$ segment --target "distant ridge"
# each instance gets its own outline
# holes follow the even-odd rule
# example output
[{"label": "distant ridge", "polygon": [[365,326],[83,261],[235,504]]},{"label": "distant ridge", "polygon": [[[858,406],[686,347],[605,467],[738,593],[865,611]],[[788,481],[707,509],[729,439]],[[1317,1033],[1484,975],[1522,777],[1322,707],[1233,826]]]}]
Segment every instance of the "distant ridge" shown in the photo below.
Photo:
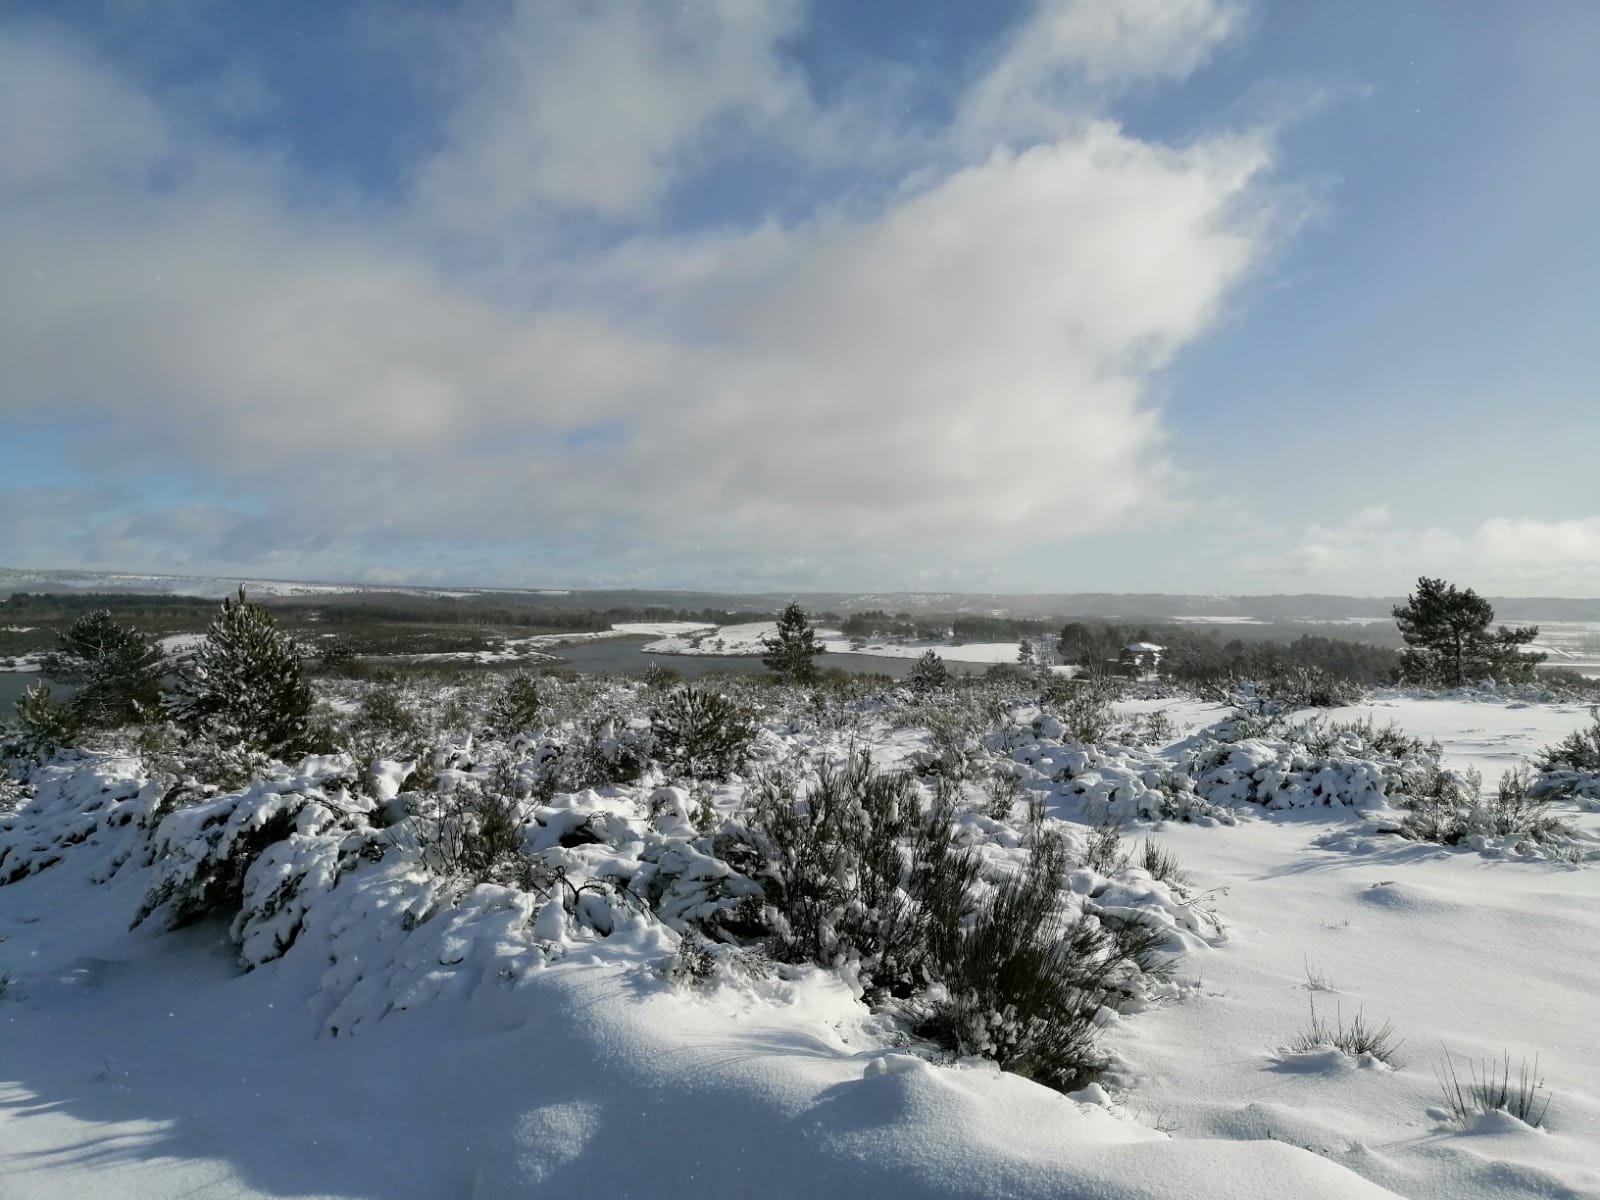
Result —
[{"label": "distant ridge", "polygon": [[[370,584],[339,581],[298,581],[112,572],[0,569],[0,598],[16,592],[118,592],[222,598],[242,583],[260,599],[288,602],[343,596],[408,596],[458,603],[505,603],[509,598],[546,607],[571,608],[649,607],[770,611],[797,597],[814,609],[846,613],[868,610],[986,614],[1019,617],[1096,617],[1134,621],[1196,620],[1276,623],[1387,620],[1404,597],[1355,597],[1330,594],[1218,595],[1087,592],[1038,593],[956,592],[732,592],[697,590],[462,587]],[[1600,598],[1489,597],[1499,621],[1600,621]]]}]

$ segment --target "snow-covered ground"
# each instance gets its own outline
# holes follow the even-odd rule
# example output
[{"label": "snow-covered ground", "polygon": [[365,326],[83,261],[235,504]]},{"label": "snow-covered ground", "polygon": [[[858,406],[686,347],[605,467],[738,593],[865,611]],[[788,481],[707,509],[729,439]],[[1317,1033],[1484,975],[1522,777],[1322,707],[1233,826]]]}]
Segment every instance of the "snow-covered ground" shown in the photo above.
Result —
[{"label": "snow-covered ground", "polygon": [[[1152,835],[1175,852],[1223,935],[1193,939],[1168,1002],[1111,1020],[1105,1043],[1116,1059],[1105,1083],[1069,1098],[979,1062],[933,1065],[916,1056],[831,973],[813,969],[688,991],[661,978],[671,939],[642,921],[597,941],[493,888],[399,936],[404,881],[367,867],[344,906],[317,911],[289,953],[241,974],[236,944],[214,923],[173,932],[127,925],[152,877],[136,859],[114,868],[120,825],[96,825],[54,865],[0,891],[0,1197],[54,1200],[298,1197],[745,1196],[1284,1197],[1341,1200],[1399,1194],[1421,1200],[1600,1196],[1599,866],[1504,858],[1368,835],[1352,809],[1245,807],[1234,824],[1168,822]],[[1449,760],[1486,776],[1588,723],[1582,706],[1395,695],[1334,716],[1370,716],[1442,742]],[[1462,1130],[1445,1119],[1434,1071],[1448,1049],[1465,1079],[1469,1060],[1534,1057],[1553,1100],[1541,1131],[1497,1116]],[[1312,999],[1323,1016],[1391,1021],[1403,1043],[1395,1067],[1284,1048],[1306,1026]],[[1123,705],[1125,713],[1166,712],[1178,738],[1227,716],[1218,705],[1148,699]],[[94,810],[137,787],[133,769],[109,761],[81,802]],[[891,762],[928,745],[924,731],[871,726],[866,737]],[[563,812],[629,811],[626,795],[590,792],[552,802]],[[1600,846],[1600,811],[1570,811],[1590,851]],[[1050,810],[1069,821],[1084,814],[1062,789]]]},{"label": "snow-covered ground", "polygon": [[[946,661],[972,663],[1016,663],[1020,642],[982,643],[954,643],[947,640],[901,640],[865,639],[859,644],[836,630],[818,628],[818,642],[830,653],[852,653],[891,658],[918,658],[931,649]],[[767,653],[763,641],[776,636],[776,622],[756,622],[726,626],[696,626],[662,637],[641,647],[644,652],[657,654],[755,656]]]}]

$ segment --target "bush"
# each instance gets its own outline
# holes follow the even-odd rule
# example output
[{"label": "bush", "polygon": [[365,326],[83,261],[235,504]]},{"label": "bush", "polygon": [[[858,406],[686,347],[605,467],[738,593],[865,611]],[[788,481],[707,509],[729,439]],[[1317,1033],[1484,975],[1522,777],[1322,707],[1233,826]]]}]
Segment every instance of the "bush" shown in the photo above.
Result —
[{"label": "bush", "polygon": [[1533,847],[1554,847],[1570,841],[1574,830],[1550,811],[1549,797],[1530,795],[1530,774],[1525,766],[1504,773],[1494,795],[1486,799],[1481,794],[1481,780],[1475,771],[1459,775],[1434,762],[1403,776],[1403,790],[1396,797],[1406,814],[1398,832],[1411,839],[1453,846],[1475,837],[1506,839],[1521,853]]},{"label": "bush", "polygon": [[505,737],[512,737],[535,727],[540,723],[543,707],[536,678],[527,674],[517,674],[508,679],[491,704],[487,716],[489,725],[498,733]]},{"label": "bush", "polygon": [[58,636],[58,648],[43,659],[43,673],[53,681],[79,685],[68,704],[78,721],[84,726],[103,727],[136,721],[155,708],[159,700],[163,661],[161,652],[140,633],[116,622],[109,611],[102,609],[83,614]]},{"label": "bush", "polygon": [[911,778],[877,773],[863,756],[841,768],[823,766],[802,797],[793,780],[769,774],[758,787],[751,824],[762,840],[766,859],[761,871],[774,929],[771,950],[780,959],[815,962],[853,974],[869,999],[896,998],[914,1018],[914,1031],[952,1053],[984,1055],[1005,1068],[1062,1091],[1080,1087],[1104,1068],[1096,1048],[1098,1013],[1134,993],[1138,974],[1160,974],[1169,968],[1154,959],[1166,936],[1134,920],[1115,925],[1084,913],[1068,918],[1062,887],[1069,858],[1061,835],[1036,827],[1027,866],[989,889],[979,886],[979,858],[956,844],[950,789],[941,788],[925,814]]},{"label": "bush", "polygon": [[1001,1067],[1063,1092],[1082,1088],[1103,1070],[1106,1062],[1096,1049],[1099,1010],[1125,996],[1126,976],[1139,972],[1156,973],[1161,969],[1152,957],[1165,938],[1135,922],[1111,930],[1085,914],[1068,921],[1061,914],[1061,888],[1068,861],[1063,840],[1043,831],[1034,840],[1027,869],[1008,878],[980,903],[972,920],[941,926],[934,944],[937,976],[943,992],[917,1031],[959,1054],[977,1054],[992,1059]]},{"label": "bush", "polygon": [[1103,743],[1110,739],[1117,722],[1112,704],[1120,693],[1119,685],[1103,677],[1064,680],[1047,688],[1040,699],[1040,705],[1058,716],[1064,727],[1063,739],[1087,745]]},{"label": "bush", "polygon": [[241,744],[282,758],[302,753],[309,744],[312,692],[303,677],[300,658],[290,640],[278,631],[270,612],[248,601],[241,586],[237,600],[228,599],[178,679],[175,691],[164,700],[170,718],[192,735]]},{"label": "bush", "polygon": [[1334,1022],[1329,1022],[1318,1013],[1313,996],[1310,1000],[1310,1023],[1288,1047],[1293,1052],[1302,1053],[1330,1046],[1350,1058],[1366,1054],[1387,1065],[1398,1068],[1400,1064],[1395,1056],[1403,1042],[1395,1040],[1392,1024],[1376,1025],[1365,1018],[1364,1011],[1359,1010],[1350,1025],[1346,1026],[1342,1019],[1342,1011],[1337,1011]]},{"label": "bush", "polygon": [[923,695],[942,689],[948,685],[950,677],[948,669],[942,658],[933,650],[929,649],[917,660],[907,678],[908,686],[915,692]]},{"label": "bush", "polygon": [[651,711],[650,720],[657,753],[667,770],[694,779],[725,780],[746,758],[759,729],[753,713],[734,701],[705,687],[689,684],[674,689]]},{"label": "bush", "polygon": [[36,680],[16,702],[15,709],[20,730],[15,749],[24,757],[42,761],[59,749],[75,745],[79,732],[78,718],[72,709],[54,698],[48,685]]},{"label": "bush", "polygon": [[1600,706],[1591,707],[1591,725],[1587,728],[1574,731],[1562,741],[1543,750],[1538,761],[1539,769],[1543,771],[1562,770],[1584,772],[1600,772]]},{"label": "bush", "polygon": [[792,779],[769,772],[757,783],[750,823],[765,841],[765,890],[776,917],[772,952],[779,960],[812,962],[853,972],[868,996],[891,994],[904,997],[926,981],[935,926],[957,923],[978,870],[976,858],[952,846],[953,807],[943,795],[924,818],[917,787],[908,775],[878,773],[866,756],[856,756],[843,768],[823,764],[802,797]]},{"label": "bush", "polygon": [[1537,1055],[1531,1069],[1525,1057],[1520,1064],[1518,1085],[1513,1089],[1510,1084],[1509,1051],[1503,1055],[1502,1071],[1497,1081],[1488,1060],[1483,1063],[1481,1073],[1477,1064],[1469,1064],[1470,1084],[1464,1088],[1459,1080],[1450,1055],[1446,1052],[1444,1067],[1435,1069],[1451,1115],[1462,1128],[1469,1127],[1474,1117],[1497,1111],[1504,1111],[1532,1128],[1540,1128],[1548,1110],[1551,1097],[1546,1091],[1541,1104],[1539,1093],[1544,1090],[1543,1079],[1539,1076]]}]

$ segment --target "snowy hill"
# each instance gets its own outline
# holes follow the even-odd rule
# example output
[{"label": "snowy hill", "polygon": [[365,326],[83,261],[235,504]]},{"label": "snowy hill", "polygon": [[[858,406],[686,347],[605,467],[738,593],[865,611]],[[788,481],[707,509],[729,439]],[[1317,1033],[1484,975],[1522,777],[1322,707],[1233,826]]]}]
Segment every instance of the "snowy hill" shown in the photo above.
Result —
[{"label": "snowy hill", "polygon": [[[1052,716],[1017,699],[973,751],[984,770],[1012,771],[1078,856],[1063,901],[1148,924],[1184,953],[1172,978],[1100,1017],[1111,1064],[1102,1081],[1065,1096],[979,1059],[935,1054],[886,1008],[867,1005],[850,972],[718,954],[703,977],[683,970],[687,921],[715,920],[743,887],[692,818],[693,796],[648,770],[639,781],[541,793],[525,807],[524,848],[547,873],[545,887],[455,884],[420,852],[419,793],[400,791],[416,764],[379,757],[368,778],[342,755],[262,770],[250,785],[178,802],[138,755],[108,749],[37,769],[0,824],[0,1023],[0,1192],[30,1197],[490,1197],[585,1193],[625,1196],[1010,1196],[1436,1198],[1593,1195],[1600,1186],[1600,1050],[1589,1027],[1600,965],[1577,949],[1600,943],[1592,860],[1600,846],[1600,812],[1564,800],[1573,862],[1492,838],[1448,849],[1393,836],[1396,770],[1357,734],[1339,736],[1320,764],[1272,733],[1239,739],[1224,708],[1171,698],[1124,702],[1127,722],[1163,712],[1164,736],[1079,747]],[[1440,738],[1451,767],[1507,766],[1588,722],[1582,706],[1391,695],[1329,718],[1392,717],[1412,732]],[[755,752],[770,764],[868,745],[881,763],[927,769],[939,744],[900,699],[864,696],[830,725],[769,708]],[[1538,1131],[1501,1114],[1453,1125],[1433,1073],[1445,1046],[1458,1062],[1538,1055],[1549,1117]],[[958,834],[1001,876],[1021,862],[1034,825],[972,784],[956,817]],[[1392,1061],[1293,1046],[1313,1001],[1328,1019],[1391,1021],[1405,1045]],[[1095,858],[1093,828],[1111,816],[1177,852],[1188,883],[1164,882],[1128,859]],[[458,738],[441,744],[439,795],[481,786],[509,743]],[[228,877],[230,861],[248,861],[236,912],[169,929],[182,906]],[[749,776],[713,791],[711,821],[739,821]],[[576,683],[548,703],[593,702],[594,688]],[[551,732],[517,743],[530,771]],[[599,697],[614,707],[646,694],[630,683]]]}]

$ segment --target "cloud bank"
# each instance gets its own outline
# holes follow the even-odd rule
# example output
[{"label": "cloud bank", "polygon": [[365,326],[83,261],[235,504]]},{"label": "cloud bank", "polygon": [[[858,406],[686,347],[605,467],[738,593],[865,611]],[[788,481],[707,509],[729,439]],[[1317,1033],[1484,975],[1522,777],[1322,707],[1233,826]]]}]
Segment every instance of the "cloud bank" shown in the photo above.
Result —
[{"label": "cloud bank", "polygon": [[[98,483],[70,500],[60,488],[1,491],[0,560],[31,564],[391,575],[456,567],[510,582],[680,579],[821,582],[826,573],[877,587],[914,579],[933,556],[976,572],[1005,548],[1121,528],[1182,504],[1185,490],[1155,397],[1162,370],[1211,327],[1278,236],[1270,132],[1222,130],[1176,147],[1138,139],[1107,115],[1120,87],[1190,74],[1242,27],[1242,9],[1223,0],[1042,2],[977,61],[943,129],[849,102],[819,103],[789,48],[809,15],[800,5],[511,4],[426,33],[438,52],[439,140],[409,160],[397,186],[379,195],[309,171],[285,140],[239,140],[219,124],[217,90],[152,86],[57,27],[7,27],[0,44],[0,359],[9,365],[0,417],[72,433],[73,468]],[[746,203],[739,218],[694,219],[710,189],[753,154],[779,159],[807,203]],[[255,114],[275,110],[256,75],[239,70]]]}]

